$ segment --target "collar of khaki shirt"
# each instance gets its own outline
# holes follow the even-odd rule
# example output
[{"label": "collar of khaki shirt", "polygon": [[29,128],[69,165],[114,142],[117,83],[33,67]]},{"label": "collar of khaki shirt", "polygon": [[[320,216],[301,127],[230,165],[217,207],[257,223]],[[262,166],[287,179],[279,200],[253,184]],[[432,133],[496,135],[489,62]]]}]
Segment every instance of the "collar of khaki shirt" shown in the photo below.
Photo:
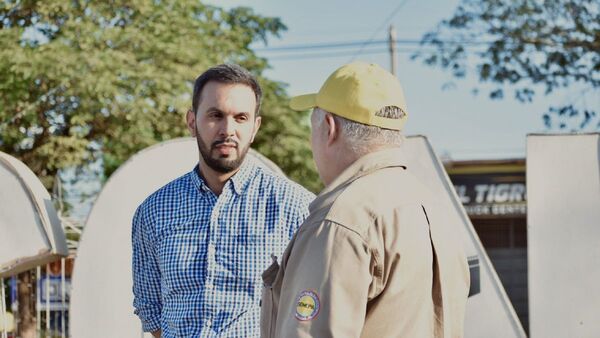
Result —
[{"label": "collar of khaki shirt", "polygon": [[317,211],[322,207],[330,204],[335,199],[339,192],[345,188],[349,184],[361,177],[383,168],[392,167],[400,167],[407,168],[401,154],[401,147],[394,147],[370,153],[361,157],[344,170],[329,186],[327,186],[309,206],[310,213]]}]

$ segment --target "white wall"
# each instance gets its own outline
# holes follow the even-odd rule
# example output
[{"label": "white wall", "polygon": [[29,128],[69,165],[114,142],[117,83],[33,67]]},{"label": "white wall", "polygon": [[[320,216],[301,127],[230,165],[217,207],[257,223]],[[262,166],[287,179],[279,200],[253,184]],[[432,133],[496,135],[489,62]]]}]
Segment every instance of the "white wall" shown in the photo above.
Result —
[{"label": "white wall", "polygon": [[600,291],[600,212],[600,133],[579,135],[529,135],[527,145],[528,240],[529,298],[530,333],[533,338],[572,337],[600,337]]}]

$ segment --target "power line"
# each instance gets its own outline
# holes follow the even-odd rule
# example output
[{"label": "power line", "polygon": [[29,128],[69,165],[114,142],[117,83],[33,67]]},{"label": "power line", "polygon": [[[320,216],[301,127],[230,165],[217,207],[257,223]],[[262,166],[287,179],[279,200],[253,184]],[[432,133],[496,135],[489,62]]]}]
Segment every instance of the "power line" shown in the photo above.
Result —
[{"label": "power line", "polygon": [[[291,54],[272,56],[267,57],[269,61],[293,60],[312,59],[324,58],[333,57],[339,57],[351,55],[354,51],[341,51],[339,52],[328,52],[318,53],[296,54]],[[389,53],[389,49],[371,49],[373,50],[368,50],[362,53],[364,55],[369,55],[378,54]],[[395,50],[399,53],[413,53],[424,50],[423,49],[411,48],[404,48]]]},{"label": "power line", "polygon": [[[281,52],[312,49],[330,49],[356,47],[359,46],[364,49],[366,46],[385,45],[389,44],[389,40],[356,40],[352,41],[346,41],[340,42],[336,41],[332,42],[317,43],[311,44],[300,44],[283,46],[271,47],[255,48],[254,51],[259,52],[266,52],[270,53],[275,52]],[[435,43],[431,42],[426,42],[416,39],[397,39],[392,41],[399,45],[435,46],[435,44],[450,45],[459,45],[466,47],[489,46],[497,42],[492,40],[487,41],[483,40],[450,40],[436,39]],[[532,44],[532,43],[549,46],[556,46],[553,44],[539,40],[530,40],[530,41],[518,43],[503,43],[507,46],[515,45]]]},{"label": "power line", "polygon": [[[309,44],[304,44],[281,46],[275,47],[261,48],[253,49],[257,52],[282,52],[299,50],[318,49],[330,49],[354,47],[359,46],[363,48],[369,45],[387,45],[390,40],[359,40],[357,41],[333,42]],[[494,42],[486,41],[464,41],[442,40],[438,40],[442,43],[447,44],[460,44],[464,46],[486,46]],[[422,45],[422,40],[404,39],[396,39],[394,42],[399,45]]]},{"label": "power line", "polygon": [[363,40],[365,41],[355,41],[337,42],[333,42],[310,44],[304,44],[275,47],[258,48],[254,51],[260,52],[287,51],[291,50],[308,49],[318,49],[331,48],[350,47],[359,46],[365,44],[378,44],[387,43],[387,40],[383,40],[371,41]]},{"label": "power line", "polygon": [[[382,25],[375,30],[371,36],[367,41],[372,41],[377,34],[385,27],[389,24],[389,21],[391,21],[402,7],[406,4],[408,0],[405,0],[400,3],[382,23]],[[353,55],[350,61],[354,61],[354,60],[357,56],[361,54],[366,44],[364,44],[359,50],[356,54]]]},{"label": "power line", "polygon": [[[311,50],[291,49],[280,52],[288,52],[285,54],[275,54],[267,56],[265,55],[262,56],[272,61],[289,60],[315,59],[333,57],[341,57],[355,54],[353,50],[334,50],[330,51],[326,50],[321,51],[317,50]],[[411,46],[403,48],[397,48],[395,52],[402,53],[435,52],[435,46],[417,46],[409,47]],[[378,48],[368,49],[362,52],[363,55],[367,54],[369,55],[387,53],[390,51],[386,48],[382,46]],[[476,50],[470,50],[470,52],[476,52]]]},{"label": "power line", "polygon": [[[292,60],[313,59],[333,57],[341,57],[345,56],[352,55],[353,51],[351,49],[346,51],[337,51],[317,53],[296,53],[280,55],[270,56],[264,56],[271,61]],[[395,50],[399,53],[415,53],[421,51],[421,52],[426,50],[423,48],[412,47],[414,48],[399,48]],[[389,53],[389,50],[386,48],[379,48],[377,49],[372,49],[364,51],[362,54],[372,55],[375,54]]]},{"label": "power line", "polygon": [[[269,61],[297,60],[308,59],[313,59],[333,57],[338,57],[351,55],[352,51],[344,51],[340,52],[327,52],[321,53],[299,54],[295,54],[281,55],[270,57],[268,57]],[[371,55],[374,54],[388,53],[388,49],[375,49],[362,53]]]}]

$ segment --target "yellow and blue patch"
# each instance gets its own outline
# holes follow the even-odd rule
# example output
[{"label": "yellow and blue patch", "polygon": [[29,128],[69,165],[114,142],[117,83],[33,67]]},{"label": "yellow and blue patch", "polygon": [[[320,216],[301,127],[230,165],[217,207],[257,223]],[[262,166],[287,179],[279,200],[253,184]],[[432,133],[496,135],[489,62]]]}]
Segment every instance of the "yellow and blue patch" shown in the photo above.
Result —
[{"label": "yellow and blue patch", "polygon": [[296,306],[295,317],[300,321],[307,321],[311,320],[317,316],[319,312],[320,308],[320,303],[318,295],[314,291],[308,290],[304,290],[299,293],[296,299]]}]

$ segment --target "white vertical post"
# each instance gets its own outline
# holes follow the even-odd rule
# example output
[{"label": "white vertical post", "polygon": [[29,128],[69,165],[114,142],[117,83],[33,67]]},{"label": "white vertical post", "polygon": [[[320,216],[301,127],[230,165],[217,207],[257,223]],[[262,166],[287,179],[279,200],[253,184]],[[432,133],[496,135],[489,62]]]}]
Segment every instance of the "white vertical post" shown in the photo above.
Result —
[{"label": "white vertical post", "polygon": [[61,338],[66,338],[66,326],[65,319],[66,309],[65,311],[66,305],[66,289],[65,266],[65,258],[61,258]]},{"label": "white vertical post", "polygon": [[5,287],[4,278],[0,278],[0,286],[1,290],[0,295],[1,299],[0,310],[0,315],[2,318],[2,338],[7,338],[7,332],[8,328],[6,308],[5,303],[6,299],[5,292]]},{"label": "white vertical post", "polygon": [[41,267],[37,265],[36,272],[36,326],[36,337],[40,338],[41,336],[41,282],[40,284],[41,276]]},{"label": "white vertical post", "polygon": [[19,284],[19,279],[16,275],[11,277],[11,292],[15,292],[16,299],[12,299],[12,293],[10,297],[11,298],[10,309],[12,310],[14,321],[14,331],[15,333],[19,331],[19,324],[21,320],[19,310],[18,292]]},{"label": "white vertical post", "polygon": [[46,266],[46,281],[45,285],[46,307],[45,311],[46,311],[45,315],[46,321],[46,336],[47,338],[51,338],[50,331],[50,278],[49,280],[50,274],[50,267],[48,263]]}]

